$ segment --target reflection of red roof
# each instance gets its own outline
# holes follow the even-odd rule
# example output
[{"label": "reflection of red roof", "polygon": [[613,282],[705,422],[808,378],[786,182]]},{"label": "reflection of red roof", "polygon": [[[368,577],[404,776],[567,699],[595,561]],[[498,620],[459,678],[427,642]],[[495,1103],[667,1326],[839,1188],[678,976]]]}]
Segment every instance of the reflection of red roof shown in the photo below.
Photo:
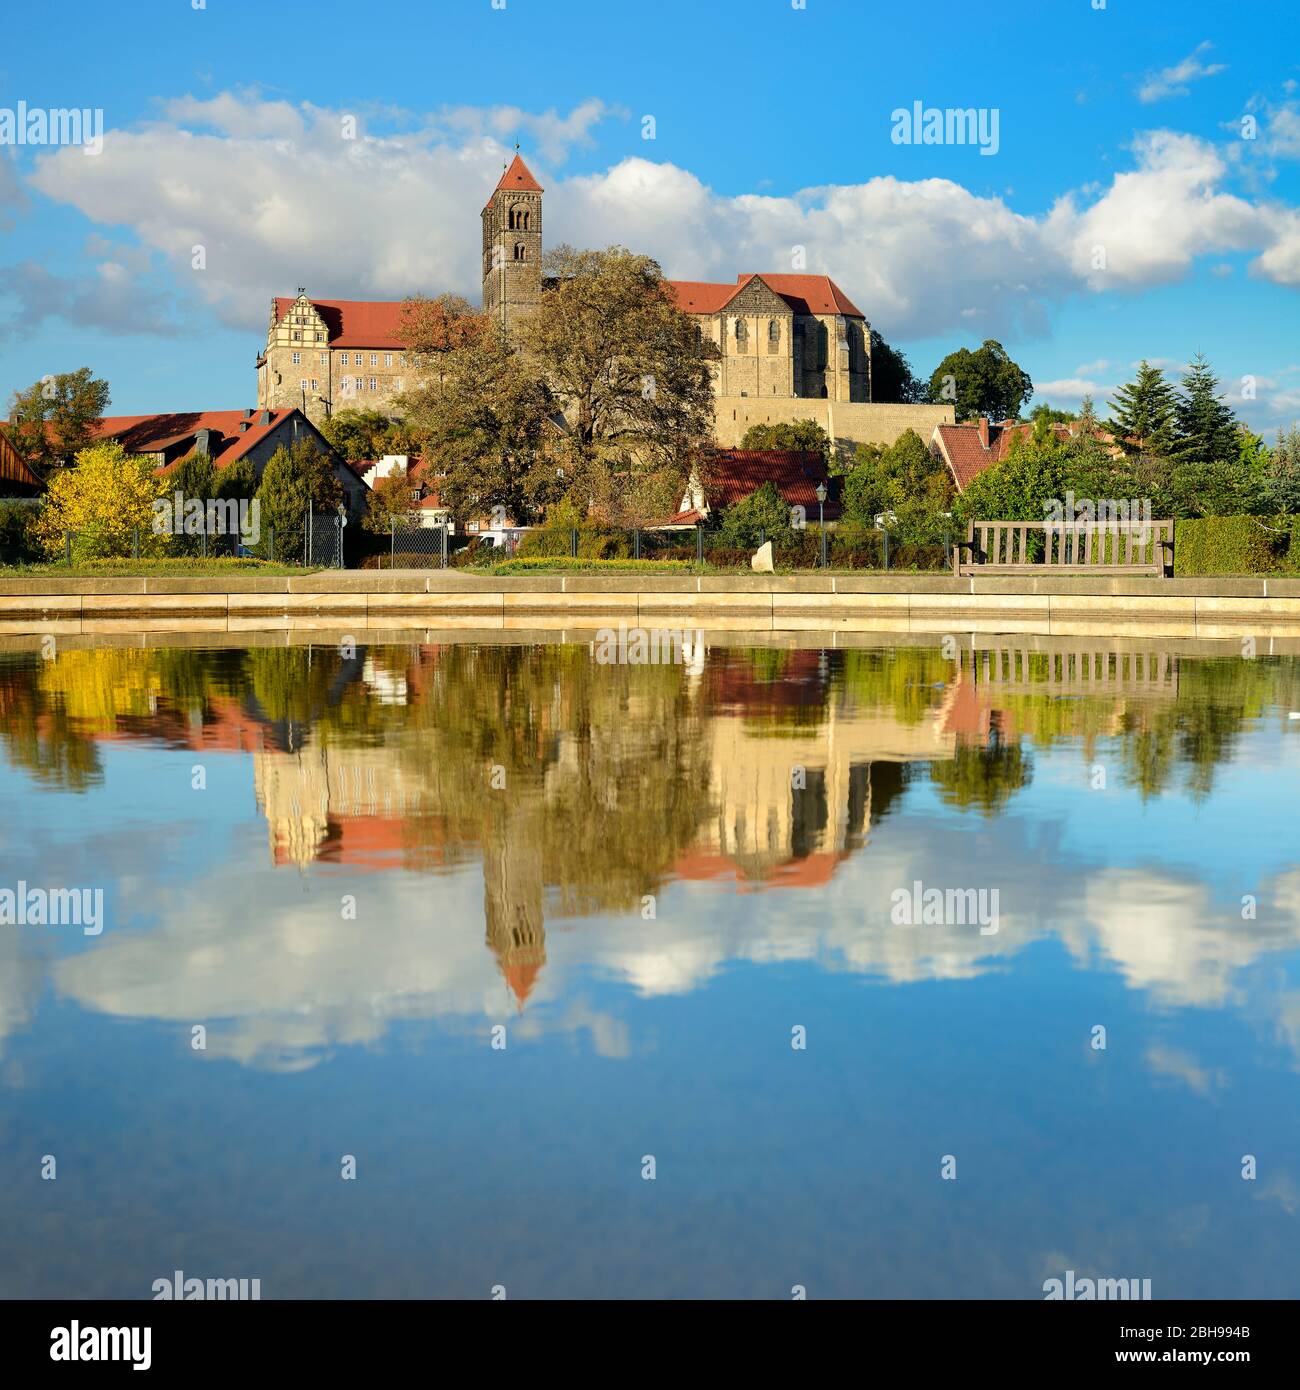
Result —
[{"label": "reflection of red roof", "polygon": [[779,664],[766,679],[743,652],[718,649],[712,652],[705,676],[710,707],[718,713],[749,715],[770,714],[794,708],[820,708],[827,682],[819,651],[812,649],[789,650],[781,653]]},{"label": "reflection of red roof", "polygon": [[711,314],[719,311],[752,280],[757,279],[764,283],[783,299],[793,312],[800,315],[843,315],[862,318],[861,312],[830,277],[821,275],[750,273],[738,276],[735,284],[721,282],[667,281],[679,308],[692,314]]},{"label": "reflection of red roof", "polygon": [[[344,301],[311,299],[311,303],[325,323],[330,347],[343,349],[351,347],[404,350],[406,344],[401,334],[401,318],[404,301]],[[275,297],[276,324],[280,323],[297,301],[294,297]]]},{"label": "reflection of red roof", "polygon": [[520,1011],[535,986],[541,970],[541,962],[516,960],[501,964],[502,972],[508,986],[515,997]]},{"label": "reflection of red roof", "polygon": [[734,877],[740,892],[756,891],[760,888],[798,888],[822,886],[830,881],[839,862],[847,856],[826,851],[817,851],[800,858],[787,860],[777,865],[767,876],[756,883],[733,858],[712,852],[696,850],[680,855],[673,865],[673,876],[682,881],[709,881],[726,876]]}]

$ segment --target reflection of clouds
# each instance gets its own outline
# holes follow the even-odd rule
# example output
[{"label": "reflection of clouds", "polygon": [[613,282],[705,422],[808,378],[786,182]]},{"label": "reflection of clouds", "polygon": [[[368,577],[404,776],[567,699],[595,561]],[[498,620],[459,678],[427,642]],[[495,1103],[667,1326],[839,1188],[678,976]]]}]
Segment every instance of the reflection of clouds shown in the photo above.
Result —
[{"label": "reflection of clouds", "polygon": [[[363,888],[342,878],[318,877],[306,905],[297,875],[259,874],[256,893],[232,901],[206,884],[163,903],[165,927],[100,939],[95,948],[60,960],[53,970],[56,987],[86,1007],[112,1015],[208,1026],[207,1054],[280,1070],[307,1066],[332,1046],[377,1044],[397,1020],[450,1017],[505,1018],[509,1012],[500,973],[482,938],[482,885],[476,874],[459,874],[439,879],[436,909],[431,909],[428,884],[404,877],[369,876]],[[341,921],[339,895],[345,891],[358,895],[358,921]]]},{"label": "reflection of clouds", "polygon": [[[1149,870],[1108,869],[1092,872],[1057,852],[1039,826],[1033,848],[1016,838],[1030,833],[1023,821],[1003,820],[995,832],[972,834],[966,823],[922,816],[897,819],[815,891],[787,887],[738,894],[728,885],[680,882],[663,886],[657,920],[582,918],[548,934],[545,963],[523,1017],[506,994],[499,961],[484,942],[483,880],[474,870],[423,878],[402,872],[364,877],[255,870],[235,897],[225,880],[137,889],[162,924],[156,930],[108,935],[53,968],[57,988],[86,1007],[108,1014],[208,1026],[208,1054],[276,1070],[310,1066],[333,1047],[379,1044],[398,1021],[435,1019],[445,1028],[466,1032],[505,1018],[518,1036],[585,1035],[600,1056],[627,1056],[630,1046],[624,1022],[575,1002],[572,994],[583,971],[616,981],[644,997],[685,994],[709,984],[732,963],[806,962],[894,984],[972,979],[1004,968],[1032,942],[1059,937],[1082,968],[1100,959],[1114,966],[1128,986],[1167,1006],[1220,1007],[1247,1003],[1242,971],[1268,955],[1300,946],[1300,870],[1261,884],[1259,920],[1242,922],[1230,904],[1216,907],[1207,884]],[[981,937],[977,925],[894,925],[889,918],[890,893],[919,879],[928,886],[1000,890],[999,933]],[[29,961],[0,980],[0,1036],[27,1021],[40,967]],[[1204,1095],[1223,1083],[1222,1076],[1175,1050],[1153,1045],[1147,1065]],[[1300,1056],[1300,995],[1254,1001]],[[339,894],[357,893],[359,921],[340,920]]]},{"label": "reflection of clouds", "polygon": [[43,985],[44,971],[41,961],[31,946],[27,934],[31,929],[10,926],[0,927],[0,1057],[7,1038],[23,1030],[31,1023],[35,1010],[35,1003]]},{"label": "reflection of clouds", "polygon": [[1219,1069],[1209,1070],[1200,1066],[1195,1057],[1183,1050],[1162,1044],[1154,1044],[1147,1049],[1145,1056],[1149,1067],[1158,1074],[1181,1081],[1199,1095],[1206,1096],[1214,1089],[1227,1085],[1226,1073]]}]

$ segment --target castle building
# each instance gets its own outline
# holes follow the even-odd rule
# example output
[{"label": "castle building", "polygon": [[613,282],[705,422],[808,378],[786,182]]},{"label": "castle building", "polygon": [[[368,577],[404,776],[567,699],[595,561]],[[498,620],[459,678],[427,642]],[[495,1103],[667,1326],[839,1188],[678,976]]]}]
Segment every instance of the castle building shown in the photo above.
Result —
[{"label": "castle building", "polygon": [[[858,442],[891,443],[908,427],[929,438],[936,424],[953,422],[952,406],[876,405],[872,400],[871,328],[865,317],[832,278],[822,274],[750,273],[739,274],[735,282],[667,281],[678,307],[693,317],[704,339],[716,349],[711,363],[719,444],[736,447],[749,425],[813,418],[842,446]],[[406,382],[407,366],[401,328],[402,302],[317,300],[300,288],[296,297],[276,297],[272,302],[267,342],[257,361],[259,408],[297,407],[315,422],[343,408],[391,411]],[[547,291],[542,271],[543,188],[517,152],[481,211],[482,310],[512,335]]]}]

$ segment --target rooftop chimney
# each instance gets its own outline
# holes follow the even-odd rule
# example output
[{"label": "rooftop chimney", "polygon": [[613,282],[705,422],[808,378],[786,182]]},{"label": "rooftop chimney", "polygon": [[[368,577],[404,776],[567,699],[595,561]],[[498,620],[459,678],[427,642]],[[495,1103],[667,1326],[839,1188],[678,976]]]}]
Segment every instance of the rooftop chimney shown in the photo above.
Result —
[{"label": "rooftop chimney", "polygon": [[[262,426],[270,425],[271,421],[271,411],[268,409],[263,409],[258,418],[258,424]],[[986,430],[987,433],[987,425]]]},{"label": "rooftop chimney", "polygon": [[989,430],[989,422],[987,417],[981,414],[978,418],[978,427],[980,442],[983,448],[988,449],[990,437]]}]

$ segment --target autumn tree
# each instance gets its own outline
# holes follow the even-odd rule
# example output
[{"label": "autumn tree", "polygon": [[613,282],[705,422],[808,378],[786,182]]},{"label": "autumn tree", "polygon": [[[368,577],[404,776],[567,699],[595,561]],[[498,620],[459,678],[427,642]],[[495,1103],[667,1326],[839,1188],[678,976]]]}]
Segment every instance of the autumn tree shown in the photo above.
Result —
[{"label": "autumn tree", "polygon": [[72,467],[57,470],[50,478],[44,504],[34,529],[46,553],[55,559],[64,555],[64,533],[74,533],[73,555],[78,560],[130,556],[137,540],[141,554],[161,554],[168,548],[171,537],[154,533],[155,502],[166,494],[168,485],[149,460],[127,454],[116,441],[93,445],[79,452]]},{"label": "autumn tree", "polygon": [[15,391],[11,405],[9,426],[6,432],[16,450],[43,477],[88,446],[109,403],[109,388],[106,381],[94,377],[88,366],[74,372],[44,377],[24,391]]},{"label": "autumn tree", "polygon": [[367,510],[362,522],[363,528],[371,532],[388,535],[394,524],[410,523],[418,519],[418,510],[412,500],[412,485],[405,472],[399,469],[376,479],[367,504]]},{"label": "autumn tree", "polygon": [[568,486],[562,467],[548,449],[560,431],[557,408],[540,370],[479,315],[456,324],[453,342],[444,348],[433,347],[417,354],[416,382],[398,401],[407,426],[426,465],[441,476],[439,488],[442,502],[456,515],[465,516],[500,506],[516,521],[531,520]]},{"label": "autumn tree", "polygon": [[693,457],[712,439],[713,400],[708,359],[710,351],[691,316],[678,309],[656,261],[615,246],[602,251],[578,251],[563,244],[547,254],[544,266],[549,282],[539,304],[522,320],[521,348],[549,387],[567,422],[566,439],[575,488],[598,491],[601,478],[623,463],[634,468],[676,467],[683,482]]}]

